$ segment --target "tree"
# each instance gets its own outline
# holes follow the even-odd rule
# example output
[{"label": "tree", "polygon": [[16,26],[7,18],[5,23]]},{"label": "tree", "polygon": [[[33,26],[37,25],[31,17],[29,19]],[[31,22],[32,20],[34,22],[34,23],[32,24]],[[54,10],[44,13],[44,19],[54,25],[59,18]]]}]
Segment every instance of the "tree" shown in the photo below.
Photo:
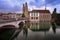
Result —
[{"label": "tree", "polygon": [[23,12],[22,17],[25,17],[24,13]]},{"label": "tree", "polygon": [[54,20],[55,22],[57,18],[57,16],[56,7],[53,12],[52,16]]}]

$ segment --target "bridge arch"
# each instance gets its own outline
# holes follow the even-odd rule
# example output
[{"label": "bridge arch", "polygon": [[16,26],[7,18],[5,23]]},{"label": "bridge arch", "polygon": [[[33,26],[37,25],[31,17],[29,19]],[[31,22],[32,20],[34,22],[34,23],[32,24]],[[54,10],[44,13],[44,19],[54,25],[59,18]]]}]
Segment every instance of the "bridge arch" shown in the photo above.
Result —
[{"label": "bridge arch", "polygon": [[23,21],[18,24],[20,29],[21,28],[24,26],[24,22]]},{"label": "bridge arch", "polygon": [[25,20],[20,20],[22,21],[17,21],[17,25],[18,25],[23,22],[24,24],[25,22]]},{"label": "bridge arch", "polygon": [[19,20],[21,21],[17,21],[6,23],[0,24],[0,27],[5,27],[10,26],[8,27],[12,26],[11,27],[19,28],[19,25],[18,24],[22,22],[25,23],[25,20]]},{"label": "bridge arch", "polygon": [[10,28],[15,28],[15,26],[13,25],[5,25],[3,26],[1,27],[3,28],[7,28],[5,27]]}]

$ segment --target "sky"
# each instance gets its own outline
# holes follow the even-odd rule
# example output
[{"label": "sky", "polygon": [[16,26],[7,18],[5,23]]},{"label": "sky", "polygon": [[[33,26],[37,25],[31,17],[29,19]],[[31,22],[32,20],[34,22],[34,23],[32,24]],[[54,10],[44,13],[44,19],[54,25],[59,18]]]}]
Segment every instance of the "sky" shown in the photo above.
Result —
[{"label": "sky", "polygon": [[57,13],[60,13],[60,0],[0,0],[0,12],[6,13],[11,12],[16,13],[14,12],[18,13],[22,13],[22,8],[23,4],[27,2],[28,6],[28,10],[30,11],[35,9],[38,10],[44,10],[46,5],[46,9],[50,10],[51,14],[55,7],[56,9],[57,7]]}]

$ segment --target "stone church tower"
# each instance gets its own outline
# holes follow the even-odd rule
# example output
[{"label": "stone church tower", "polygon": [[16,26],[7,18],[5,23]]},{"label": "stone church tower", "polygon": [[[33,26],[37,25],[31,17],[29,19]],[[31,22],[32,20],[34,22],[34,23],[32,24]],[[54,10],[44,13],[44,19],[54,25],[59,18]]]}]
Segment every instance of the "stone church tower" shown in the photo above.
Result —
[{"label": "stone church tower", "polygon": [[23,3],[23,12],[26,18],[29,18],[28,10],[28,6],[26,2],[24,5]]}]

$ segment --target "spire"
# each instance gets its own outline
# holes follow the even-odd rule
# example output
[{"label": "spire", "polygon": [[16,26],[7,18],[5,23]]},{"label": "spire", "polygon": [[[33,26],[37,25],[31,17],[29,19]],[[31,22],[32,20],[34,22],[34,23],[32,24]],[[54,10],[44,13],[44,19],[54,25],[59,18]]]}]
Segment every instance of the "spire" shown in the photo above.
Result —
[{"label": "spire", "polygon": [[26,1],[25,6],[27,10],[28,8],[27,2]]},{"label": "spire", "polygon": [[24,8],[24,3],[23,6]]},{"label": "spire", "polygon": [[23,3],[23,14],[25,11],[25,7]]},{"label": "spire", "polygon": [[27,2],[25,3],[26,5],[27,7]]},{"label": "spire", "polygon": [[46,4],[45,0],[42,1],[44,1],[45,9],[46,11]]},{"label": "spire", "polygon": [[26,1],[25,6],[25,11],[28,11],[28,6]]},{"label": "spire", "polygon": [[45,5],[45,11],[46,9],[46,3]]},{"label": "spire", "polygon": [[45,11],[46,9],[46,3],[45,5]]}]

